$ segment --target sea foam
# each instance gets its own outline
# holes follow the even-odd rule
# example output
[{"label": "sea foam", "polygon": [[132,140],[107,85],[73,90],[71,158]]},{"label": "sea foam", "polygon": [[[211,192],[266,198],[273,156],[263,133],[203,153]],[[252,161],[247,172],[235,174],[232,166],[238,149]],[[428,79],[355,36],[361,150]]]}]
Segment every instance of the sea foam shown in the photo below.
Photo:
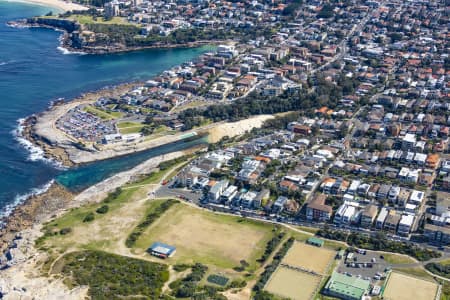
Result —
[{"label": "sea foam", "polygon": [[26,119],[22,118],[17,121],[18,123],[17,128],[12,132],[16,140],[21,146],[27,150],[29,154],[27,158],[30,161],[42,161],[51,165],[59,169],[65,169],[61,163],[54,160],[55,159],[50,159],[45,157],[45,153],[43,149],[35,145],[28,140],[23,136],[24,126]]},{"label": "sea foam", "polygon": [[77,51],[71,51],[61,46],[58,46],[57,49],[64,55],[85,55],[88,53]]}]

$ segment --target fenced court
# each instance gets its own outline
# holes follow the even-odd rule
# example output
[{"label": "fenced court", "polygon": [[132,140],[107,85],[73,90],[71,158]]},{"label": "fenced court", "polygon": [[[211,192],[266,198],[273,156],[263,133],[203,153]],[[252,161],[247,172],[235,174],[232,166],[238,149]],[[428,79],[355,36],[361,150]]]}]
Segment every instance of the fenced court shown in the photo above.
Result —
[{"label": "fenced court", "polygon": [[319,274],[324,274],[326,271],[328,266],[335,256],[336,252],[325,248],[321,248],[303,243],[299,242],[295,242],[286,255],[281,263],[283,264],[307,270],[312,271]]},{"label": "fenced court", "polygon": [[438,289],[438,284],[433,282],[417,278],[399,273],[395,272],[392,272],[389,277],[383,294],[383,298],[387,300],[431,300],[435,299]]},{"label": "fenced court", "polygon": [[322,277],[316,275],[312,275],[308,273],[299,271],[289,268],[280,265],[266,284],[265,289],[269,292],[276,295],[294,300],[309,300],[316,291]]}]

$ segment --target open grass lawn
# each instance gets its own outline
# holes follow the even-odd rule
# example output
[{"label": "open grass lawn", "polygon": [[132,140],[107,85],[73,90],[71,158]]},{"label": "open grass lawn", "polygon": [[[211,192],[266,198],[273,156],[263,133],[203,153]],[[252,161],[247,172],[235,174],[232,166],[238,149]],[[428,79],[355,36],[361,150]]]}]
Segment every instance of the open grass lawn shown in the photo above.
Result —
[{"label": "open grass lawn", "polygon": [[119,132],[122,134],[129,134],[140,133],[142,129],[145,125],[141,124],[142,125],[133,126],[131,127],[119,128]]},{"label": "open grass lawn", "polygon": [[110,24],[131,25],[133,24],[129,24],[125,18],[118,17],[114,17],[109,20],[106,20],[102,17],[98,17],[94,20],[93,16],[87,15],[72,15],[71,14],[70,19],[78,21],[78,23],[83,24],[96,24],[94,23],[101,24]]},{"label": "open grass lawn", "polygon": [[442,260],[438,262],[439,264],[447,266],[448,265],[450,265],[450,259],[444,259],[446,260]]},{"label": "open grass lawn", "polygon": [[[71,227],[83,224],[83,219],[88,212],[93,212],[104,204],[96,204],[86,205],[82,207],[74,209],[65,214],[59,218],[50,222],[51,223],[46,224],[45,229],[53,229],[51,228],[61,229],[67,227]],[[132,189],[124,189],[117,197],[107,204],[109,208],[108,214],[114,212],[114,210],[122,206],[125,202],[129,200],[133,193],[137,191],[137,187]],[[99,219],[107,215],[97,214],[95,219]]]},{"label": "open grass lawn", "polygon": [[408,300],[412,299],[417,300],[427,300],[434,299],[437,292],[438,286],[435,282],[420,279],[396,272],[392,272],[390,275],[383,295],[384,299],[401,300]]},{"label": "open grass lawn", "polygon": [[163,137],[169,135],[173,135],[179,132],[176,131],[165,126],[160,126],[156,128],[151,135],[145,136],[145,141],[149,141],[158,138]]},{"label": "open grass lawn", "polygon": [[321,277],[312,275],[304,272],[301,272],[283,267],[278,267],[276,271],[272,275],[264,289],[273,294],[281,296],[284,298],[287,298],[295,300],[309,300],[312,296],[320,282]]},{"label": "open grass lawn", "polygon": [[130,127],[134,127],[138,126],[143,125],[142,123],[127,121],[123,121],[125,122],[121,122],[117,123],[117,127],[120,129]]},{"label": "open grass lawn", "polygon": [[281,263],[286,264],[295,267],[299,267],[316,272],[316,273],[323,274],[326,272],[328,266],[333,259],[336,254],[335,252],[328,249],[318,247],[299,242],[295,242],[288,252]]},{"label": "open grass lawn", "polygon": [[122,117],[123,114],[119,112],[108,112],[92,106],[85,106],[83,109],[83,110],[92,114],[104,120],[110,120]]},{"label": "open grass lawn", "polygon": [[232,268],[239,265],[241,260],[248,261],[250,269],[255,269],[257,265],[256,259],[260,257],[264,250],[267,242],[271,239],[273,226],[232,216],[214,214],[210,212],[191,207],[183,203],[175,205],[147,229],[136,242],[135,253],[142,255],[148,255],[145,251],[152,243],[157,241],[178,247],[176,254],[170,259],[171,263],[190,263],[197,262],[213,265],[224,268]]},{"label": "open grass lawn", "polygon": [[[129,189],[123,189],[118,196],[107,203],[101,203],[86,205],[79,208],[73,209],[60,217],[46,224],[44,228],[45,236],[39,243],[48,246],[58,248],[64,250],[68,248],[87,249],[98,249],[107,250],[115,240],[121,237],[119,228],[124,229],[130,226],[130,231],[134,224],[132,219],[128,218],[126,223],[122,218],[122,223],[116,226],[116,223],[120,223],[121,218],[127,217],[124,211],[131,210],[127,208],[127,203],[131,201],[141,199],[143,196],[139,188],[134,187]],[[103,205],[108,205],[108,210],[106,214],[100,214],[95,211]],[[57,234],[49,234],[58,232],[65,228],[70,228],[71,232],[65,235]],[[89,222],[84,221],[88,214],[92,214],[95,218]],[[110,234],[117,231],[117,235]],[[141,205],[150,205],[144,203]]]},{"label": "open grass lawn", "polygon": [[396,254],[384,254],[383,252],[382,256],[383,255],[385,261],[391,264],[408,264],[415,263],[414,259],[413,259],[410,257],[402,255]]},{"label": "open grass lawn", "polygon": [[303,231],[308,232],[312,234],[316,234],[319,230],[318,228],[315,228],[303,226],[295,226],[295,228],[297,228]]},{"label": "open grass lawn", "polygon": [[[114,245],[125,239],[138,223],[145,216],[146,212],[158,206],[163,200],[154,200],[150,201],[146,200],[147,195],[148,184],[158,183],[165,174],[171,170],[171,168],[161,171],[156,171],[142,178],[136,182],[124,186],[119,194],[114,197],[110,197],[110,201],[99,203],[86,205],[71,210],[60,217],[52,221],[45,225],[43,231],[47,233],[39,240],[38,245],[57,248],[63,251],[69,248],[97,250],[114,251]],[[104,214],[97,213],[96,210],[103,205],[108,205],[108,212]],[[94,214],[94,220],[87,222],[83,222],[88,214]],[[63,228],[70,228],[72,231],[64,235],[58,234]]]}]

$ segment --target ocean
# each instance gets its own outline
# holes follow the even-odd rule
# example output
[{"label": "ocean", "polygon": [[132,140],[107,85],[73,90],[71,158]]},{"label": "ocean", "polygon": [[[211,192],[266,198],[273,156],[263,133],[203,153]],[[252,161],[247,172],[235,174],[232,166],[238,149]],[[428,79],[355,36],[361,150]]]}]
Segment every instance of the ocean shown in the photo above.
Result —
[{"label": "ocean", "polygon": [[67,170],[63,170],[53,163],[43,159],[42,151],[32,147],[16,136],[19,129],[19,120],[46,109],[52,100],[60,98],[70,99],[77,96],[81,93],[120,83],[136,80],[148,79],[173,66],[193,59],[207,50],[205,48],[191,49],[150,50],[127,53],[100,55],[89,55],[71,54],[58,48],[60,33],[50,29],[38,28],[13,28],[6,25],[7,21],[44,14],[55,9],[18,2],[5,2],[0,0],[0,177],[0,217],[8,214],[14,206],[25,200],[29,194],[43,191],[55,180],[72,190],[79,191],[116,173],[133,167],[146,159],[171,151],[178,150],[204,142],[203,140],[197,140],[172,146],[159,148],[128,156],[105,161],[97,162]]}]

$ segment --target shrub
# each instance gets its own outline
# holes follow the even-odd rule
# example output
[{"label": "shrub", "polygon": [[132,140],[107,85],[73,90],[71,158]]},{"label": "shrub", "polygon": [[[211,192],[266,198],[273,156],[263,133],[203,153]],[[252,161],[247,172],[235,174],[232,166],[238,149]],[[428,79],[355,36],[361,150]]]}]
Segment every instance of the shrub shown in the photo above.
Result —
[{"label": "shrub", "polygon": [[234,280],[229,284],[229,288],[242,288],[246,286],[247,284],[245,280],[240,280],[236,279]]},{"label": "shrub", "polygon": [[177,272],[182,272],[190,268],[192,266],[188,264],[177,264],[173,266],[173,270]]},{"label": "shrub", "polygon": [[262,263],[266,261],[269,256],[271,255],[274,250],[280,243],[285,235],[285,234],[286,233],[282,232],[277,234],[266,244],[266,246],[265,250],[262,256],[258,260],[258,262]]},{"label": "shrub", "polygon": [[272,274],[276,269],[281,262],[281,261],[291,247],[295,240],[295,239],[291,237],[284,243],[275,255],[272,262],[268,265],[266,266],[264,271],[261,275],[257,283],[254,285],[253,290],[258,293],[262,291],[265,285],[269,279]]},{"label": "shrub", "polygon": [[84,217],[83,222],[92,222],[95,218],[95,217],[94,213],[91,212],[89,213]]},{"label": "shrub", "polygon": [[65,235],[71,233],[72,231],[73,230],[69,227],[65,227],[67,228],[63,228],[58,232],[62,235]]},{"label": "shrub", "polygon": [[108,212],[109,208],[109,206],[107,205],[103,205],[97,209],[96,212],[99,214],[106,214]]},{"label": "shrub", "polygon": [[226,277],[220,275],[212,274],[207,277],[207,281],[211,283],[216,284],[220,286],[224,286],[228,283],[229,279]]}]

